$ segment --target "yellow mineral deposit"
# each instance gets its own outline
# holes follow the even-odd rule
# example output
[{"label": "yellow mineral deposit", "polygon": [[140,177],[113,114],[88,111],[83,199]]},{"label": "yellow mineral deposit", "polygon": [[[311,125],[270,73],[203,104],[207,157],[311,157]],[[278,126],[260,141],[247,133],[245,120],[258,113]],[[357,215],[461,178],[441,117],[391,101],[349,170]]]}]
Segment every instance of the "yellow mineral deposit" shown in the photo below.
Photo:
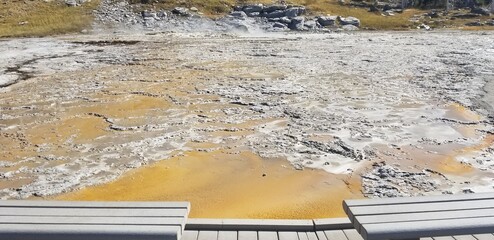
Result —
[{"label": "yellow mineral deposit", "polygon": [[217,151],[215,152],[189,152],[184,155],[159,162],[153,165],[141,168],[130,172],[114,182],[88,188],[57,197],[64,200],[143,200],[190,201],[192,205],[191,217],[218,218],[305,218],[340,217],[344,216],[341,206],[341,200],[361,197],[359,179],[350,177],[330,174],[320,170],[306,169],[302,171],[295,170],[285,161],[277,159],[262,159],[251,152],[242,152],[238,154],[230,154]]}]

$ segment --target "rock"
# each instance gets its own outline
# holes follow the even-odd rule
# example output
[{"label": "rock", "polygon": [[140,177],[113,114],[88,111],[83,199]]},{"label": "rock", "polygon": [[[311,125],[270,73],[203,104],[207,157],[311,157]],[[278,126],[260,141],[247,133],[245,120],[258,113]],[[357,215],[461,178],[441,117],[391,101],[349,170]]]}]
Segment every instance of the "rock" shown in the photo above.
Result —
[{"label": "rock", "polygon": [[380,12],[380,9],[376,7],[378,6],[374,5],[371,5],[369,9],[369,12]]},{"label": "rock", "polygon": [[304,24],[305,27],[309,29],[316,29],[318,27],[316,21],[312,20],[308,21],[307,20]]},{"label": "rock", "polygon": [[240,18],[243,19],[247,18],[247,14],[245,12],[241,11],[233,11],[235,12],[231,12],[230,15],[231,16],[236,18]]},{"label": "rock", "polygon": [[471,22],[464,24],[467,26],[483,26],[484,24],[479,20],[479,21]]},{"label": "rock", "polygon": [[285,12],[285,16],[289,18],[293,18],[299,16],[299,10],[296,8],[290,8],[292,9],[287,9]]},{"label": "rock", "polygon": [[290,19],[287,17],[283,17],[279,19],[279,22],[285,24],[290,24],[291,23],[291,19]]},{"label": "rock", "polygon": [[276,11],[282,11],[287,9],[287,6],[285,5],[270,5],[272,6],[268,6],[264,7],[262,11],[266,13],[270,13]]},{"label": "rock", "polygon": [[194,7],[192,7],[191,6],[190,11],[194,12],[198,12],[199,11],[198,8]]},{"label": "rock", "polygon": [[157,17],[163,19],[167,18],[167,13],[164,11],[159,11],[156,15]]},{"label": "rock", "polygon": [[317,19],[317,21],[320,25],[324,27],[329,26],[335,26],[335,23],[337,19],[337,16],[319,16]]},{"label": "rock", "polygon": [[142,11],[141,14],[142,18],[155,18],[156,16],[156,14],[152,12],[144,11]]},{"label": "rock", "polygon": [[465,19],[470,18],[477,18],[483,15],[475,13],[466,13],[464,14],[455,14],[452,16],[451,17],[452,19],[457,18]]},{"label": "rock", "polygon": [[274,28],[286,28],[288,27],[284,24],[280,22],[275,22],[273,25]]},{"label": "rock", "polygon": [[280,18],[285,16],[285,11],[281,10],[278,10],[268,13],[263,14],[262,16],[268,18],[268,19],[271,18]]},{"label": "rock", "polygon": [[65,0],[65,4],[70,7],[74,7],[79,5],[78,4],[76,0]]},{"label": "rock", "polygon": [[346,31],[356,31],[360,29],[356,26],[354,25],[345,25],[341,27],[343,28],[342,29]]},{"label": "rock", "polygon": [[426,16],[428,16],[432,18],[438,18],[439,17],[439,13],[435,11],[432,11],[426,14]]},{"label": "rock", "polygon": [[419,29],[424,29],[428,31],[433,29],[429,26],[425,24],[422,24],[417,27]]},{"label": "rock", "polygon": [[249,17],[258,17],[262,14],[259,12],[249,12],[245,14]]},{"label": "rock", "polygon": [[386,16],[394,16],[395,15],[394,11],[390,10],[383,12],[383,15]]},{"label": "rock", "polygon": [[352,17],[350,16],[345,18],[339,17],[339,21],[341,25],[352,25],[358,27],[360,26],[360,20],[354,17]]},{"label": "rock", "polygon": [[489,9],[480,7],[476,7],[471,9],[471,13],[478,14],[486,16],[490,16],[491,13],[490,13]]},{"label": "rock", "polygon": [[248,14],[251,13],[256,12],[258,13],[263,11],[263,5],[261,4],[256,4],[252,5],[247,5],[242,8],[242,12],[243,11]]},{"label": "rock", "polygon": [[296,17],[292,19],[290,24],[288,26],[289,29],[293,30],[297,30],[302,31],[300,30],[305,30],[304,21],[306,20],[302,17]]},{"label": "rock", "polygon": [[285,16],[287,16],[289,18],[293,18],[304,14],[306,10],[305,7],[292,7],[294,8],[290,8],[285,11]]},{"label": "rock", "polygon": [[494,26],[494,19],[490,21],[488,21],[487,20],[486,25],[490,26]]},{"label": "rock", "polygon": [[187,8],[179,7],[177,7],[175,8],[171,11],[174,14],[181,16],[190,16],[189,11]]}]

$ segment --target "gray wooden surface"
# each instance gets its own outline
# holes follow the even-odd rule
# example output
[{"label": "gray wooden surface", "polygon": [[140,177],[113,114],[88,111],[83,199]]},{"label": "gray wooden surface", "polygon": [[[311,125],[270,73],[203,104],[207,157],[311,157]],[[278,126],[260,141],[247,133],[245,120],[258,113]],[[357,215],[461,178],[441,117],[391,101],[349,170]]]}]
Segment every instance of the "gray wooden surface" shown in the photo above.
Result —
[{"label": "gray wooden surface", "polygon": [[434,240],[478,240],[475,236],[470,234],[488,234],[486,235],[478,235],[489,239],[494,231],[494,193],[483,193],[481,194],[449,195],[425,197],[354,200],[347,200],[343,202],[344,209],[357,231],[367,240],[400,239],[417,239],[421,237],[434,237]]},{"label": "gray wooden surface", "polygon": [[45,240],[80,239],[107,240],[116,239],[120,240],[135,239],[154,239],[179,240],[185,227],[190,207],[188,202],[74,202],[52,201],[0,201],[0,240],[14,240],[18,239],[29,240]]},{"label": "gray wooden surface", "polygon": [[[182,240],[198,240],[202,232],[209,232],[205,235],[209,236],[209,238],[202,238],[199,240],[362,240],[362,238],[355,229],[341,229],[339,230],[313,231],[302,232],[296,231],[288,232],[290,231],[224,231],[220,230],[216,231],[216,234],[211,234],[211,230],[186,230],[183,235]],[[483,234],[481,235],[449,236],[445,237],[423,238],[420,240],[494,240],[494,234]]]}]

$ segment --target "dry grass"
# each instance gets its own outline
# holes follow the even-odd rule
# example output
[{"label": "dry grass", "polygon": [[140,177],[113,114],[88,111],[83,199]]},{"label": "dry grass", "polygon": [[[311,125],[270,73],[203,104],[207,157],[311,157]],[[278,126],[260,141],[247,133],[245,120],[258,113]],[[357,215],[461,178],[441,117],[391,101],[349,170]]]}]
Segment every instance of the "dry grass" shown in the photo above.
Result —
[{"label": "dry grass", "polygon": [[91,14],[91,10],[95,9],[99,4],[99,0],[95,0],[78,7],[67,7],[63,2],[55,1],[47,3],[41,0],[28,0],[24,1],[14,0],[0,0],[0,37],[44,36],[49,35],[73,32],[78,32],[90,26],[93,20]]}]

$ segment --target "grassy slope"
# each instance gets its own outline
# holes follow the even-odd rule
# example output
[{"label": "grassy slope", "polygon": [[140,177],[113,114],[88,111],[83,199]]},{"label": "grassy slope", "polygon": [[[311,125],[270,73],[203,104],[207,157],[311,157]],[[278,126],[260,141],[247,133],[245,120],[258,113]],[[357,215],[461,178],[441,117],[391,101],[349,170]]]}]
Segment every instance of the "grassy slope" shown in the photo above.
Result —
[{"label": "grassy slope", "polygon": [[[47,3],[41,0],[28,0],[24,1],[14,0],[0,0],[0,37],[38,36],[42,36],[72,32],[78,32],[85,28],[90,27],[93,19],[91,15],[91,10],[95,9],[99,4],[99,0],[95,0],[78,7],[68,7],[62,2],[57,0]],[[22,22],[28,22],[24,25],[18,24]]]},{"label": "grassy slope", "polygon": [[[101,0],[92,0],[91,2],[79,7],[66,7],[62,0],[52,0],[52,2],[47,3],[42,0],[0,0],[0,37],[37,36],[42,36],[74,32],[90,27],[92,21],[91,10],[95,9]],[[360,19],[363,27],[367,28],[385,30],[402,30],[416,27],[409,20],[413,15],[423,13],[424,11],[413,9],[408,9],[404,13],[393,16],[384,17],[379,14],[369,12],[365,9],[341,5],[335,0],[286,0],[290,4],[305,5],[309,10],[309,14],[325,14],[347,16],[353,16]],[[151,0],[152,4],[143,6],[143,8],[170,9],[177,6],[192,7],[196,7],[207,15],[213,17],[223,15],[231,10],[231,6],[256,2],[256,3],[271,4],[279,2],[274,0],[155,0]],[[440,28],[444,25],[452,26],[469,30],[475,30],[494,29],[494,27],[464,27],[464,23],[471,20],[464,20],[448,21],[443,23],[433,22],[432,21],[424,23]],[[133,3],[140,3],[142,0],[128,0]],[[29,22],[21,26],[20,22]]]}]

